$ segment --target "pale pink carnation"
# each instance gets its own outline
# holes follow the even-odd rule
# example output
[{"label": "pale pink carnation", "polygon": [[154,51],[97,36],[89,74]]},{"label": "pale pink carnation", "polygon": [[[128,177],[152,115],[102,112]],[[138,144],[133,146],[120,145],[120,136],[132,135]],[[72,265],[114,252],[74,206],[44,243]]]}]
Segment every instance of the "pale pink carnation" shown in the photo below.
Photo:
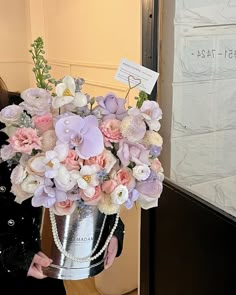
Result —
[{"label": "pale pink carnation", "polygon": [[39,116],[37,116],[33,117],[33,121],[36,129],[38,129],[41,134],[48,130],[53,129],[53,121],[52,114],[47,113],[47,114]]},{"label": "pale pink carnation", "polygon": [[9,142],[15,151],[18,152],[29,154],[31,154],[34,149],[37,150],[41,149],[41,138],[37,135],[37,131],[35,129],[29,128],[20,128],[10,137]]},{"label": "pale pink carnation", "polygon": [[108,119],[101,123],[100,128],[104,136],[106,141],[111,142],[119,142],[123,137],[120,130],[121,121],[114,119]]}]

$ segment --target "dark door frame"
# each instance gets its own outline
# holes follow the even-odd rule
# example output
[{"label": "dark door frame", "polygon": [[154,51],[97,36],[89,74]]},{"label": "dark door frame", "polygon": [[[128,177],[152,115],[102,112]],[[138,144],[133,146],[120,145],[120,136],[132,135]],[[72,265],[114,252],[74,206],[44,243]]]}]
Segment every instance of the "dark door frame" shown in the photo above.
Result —
[{"label": "dark door frame", "polygon": [[[159,12],[159,0],[142,0],[142,65],[146,67],[155,71],[158,71],[158,58],[159,54],[158,49],[158,34]],[[141,212],[141,238],[140,245],[141,249],[140,262],[140,295],[147,295],[152,294],[152,285],[155,279],[152,272],[151,273],[150,268],[152,256],[150,253],[155,253],[151,242],[150,244],[150,239],[152,232],[152,224],[154,224],[152,221],[154,217],[154,210],[151,209],[146,211],[142,209]],[[156,100],[157,96],[157,83],[150,96],[150,100]]]}]

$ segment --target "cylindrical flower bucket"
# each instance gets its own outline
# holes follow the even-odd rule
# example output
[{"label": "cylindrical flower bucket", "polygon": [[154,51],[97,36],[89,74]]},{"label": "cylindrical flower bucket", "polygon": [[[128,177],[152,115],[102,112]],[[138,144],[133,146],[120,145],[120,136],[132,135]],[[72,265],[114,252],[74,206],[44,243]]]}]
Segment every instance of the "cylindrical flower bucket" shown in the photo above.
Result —
[{"label": "cylindrical flower bucket", "polygon": [[83,279],[94,276],[101,272],[104,268],[104,246],[106,246],[106,240],[107,236],[105,228],[106,215],[100,213],[96,206],[79,206],[72,214],[63,216],[54,215],[51,210],[45,209],[42,225],[42,251],[53,260],[52,264],[43,270],[44,274],[53,278],[65,280],[74,280]]}]

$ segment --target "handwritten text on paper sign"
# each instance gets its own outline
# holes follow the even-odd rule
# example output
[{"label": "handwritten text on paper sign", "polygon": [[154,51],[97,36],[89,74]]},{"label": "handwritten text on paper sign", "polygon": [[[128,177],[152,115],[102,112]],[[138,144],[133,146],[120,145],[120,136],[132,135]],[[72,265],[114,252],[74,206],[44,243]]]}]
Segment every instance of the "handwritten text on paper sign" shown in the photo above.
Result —
[{"label": "handwritten text on paper sign", "polygon": [[144,91],[149,94],[151,94],[159,75],[160,74],[140,65],[123,58],[121,61],[115,76],[115,79],[123,83],[128,84],[130,88],[137,88]]}]

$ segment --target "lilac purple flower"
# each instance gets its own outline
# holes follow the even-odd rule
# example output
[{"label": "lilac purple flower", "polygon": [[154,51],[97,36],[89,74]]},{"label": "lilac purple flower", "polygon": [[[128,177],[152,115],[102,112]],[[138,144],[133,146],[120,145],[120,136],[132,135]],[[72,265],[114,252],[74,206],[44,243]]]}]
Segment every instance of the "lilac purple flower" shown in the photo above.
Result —
[{"label": "lilac purple flower", "polygon": [[42,207],[48,208],[52,207],[56,202],[61,202],[66,200],[67,199],[67,195],[66,192],[58,190],[57,188],[51,186],[54,184],[48,178],[46,183],[44,185],[40,185],[35,191],[34,195],[32,199],[32,206],[37,207],[44,206]]},{"label": "lilac purple flower", "polygon": [[124,118],[127,114],[127,112],[125,108],[125,103],[126,103],[125,99],[120,98],[116,97],[116,95],[112,93],[110,93],[103,97],[101,96],[96,98],[98,105],[94,110],[95,112],[95,114],[98,110],[99,109],[103,117],[103,120],[110,119],[116,119],[120,120]]},{"label": "lilac purple flower", "polygon": [[131,161],[137,163],[135,164],[140,164],[140,163],[149,165],[149,150],[144,147],[143,145],[136,143],[132,143],[128,141],[125,139],[124,139],[120,141],[119,146],[119,150],[117,151],[117,155],[121,161],[122,165],[126,167],[127,166],[129,165]]},{"label": "lilac purple flower", "polygon": [[149,151],[150,155],[154,157],[158,157],[160,155],[161,151],[161,147],[156,145],[150,145],[149,147]]},{"label": "lilac purple flower", "polygon": [[125,203],[125,206],[127,209],[131,209],[132,208],[135,201],[137,201],[137,200],[139,196],[139,192],[135,189],[133,189],[129,194],[129,196]]}]

